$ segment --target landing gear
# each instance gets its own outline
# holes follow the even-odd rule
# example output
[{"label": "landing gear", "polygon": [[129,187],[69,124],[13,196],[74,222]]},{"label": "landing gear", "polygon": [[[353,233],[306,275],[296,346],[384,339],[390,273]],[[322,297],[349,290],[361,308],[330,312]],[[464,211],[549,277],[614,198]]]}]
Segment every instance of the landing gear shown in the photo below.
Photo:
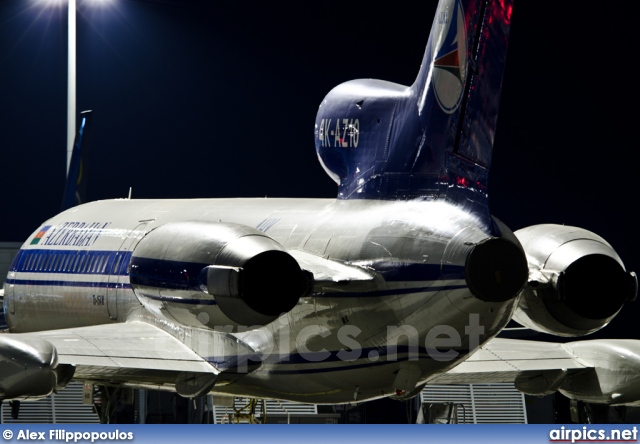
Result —
[{"label": "landing gear", "polygon": [[571,418],[572,422],[577,423],[591,424],[593,421],[591,409],[589,405],[581,401],[571,400],[570,403],[570,410]]},{"label": "landing gear", "polygon": [[99,418],[101,424],[110,424],[110,419],[115,409],[116,402],[115,401],[118,389],[113,387],[101,386],[96,387],[98,393],[94,397],[94,408]]},{"label": "landing gear", "polygon": [[[612,422],[610,416],[610,407],[607,405],[591,404],[575,400],[571,400],[570,409],[571,415],[571,419],[574,423],[587,424],[604,424]],[[624,409],[614,409],[612,413],[616,413],[623,419],[626,412]]]},{"label": "landing gear", "polygon": [[133,402],[133,390],[127,388],[107,386],[100,385],[96,387],[97,393],[94,397],[94,408],[100,419],[100,423],[105,424],[110,424],[115,416],[118,405],[131,405]]}]

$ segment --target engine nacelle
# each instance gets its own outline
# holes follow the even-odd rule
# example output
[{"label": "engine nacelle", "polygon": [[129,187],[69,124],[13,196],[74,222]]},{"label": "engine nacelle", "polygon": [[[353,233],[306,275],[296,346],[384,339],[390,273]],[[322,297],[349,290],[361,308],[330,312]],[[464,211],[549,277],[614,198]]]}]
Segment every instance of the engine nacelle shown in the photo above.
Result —
[{"label": "engine nacelle", "polygon": [[519,303],[513,318],[520,324],[534,330],[560,336],[579,336],[593,333],[608,324],[619,312],[625,301],[634,300],[637,293],[637,279],[635,273],[626,272],[622,261],[610,245],[599,236],[587,230],[568,226],[547,224],[528,227],[515,232],[526,253],[529,269],[529,281],[521,293]]},{"label": "engine nacelle", "polygon": [[22,400],[43,398],[64,387],[71,379],[75,370],[73,366],[66,364],[58,364],[58,355],[54,346],[46,340],[31,337],[26,341],[21,340],[20,335],[7,335],[0,335],[0,402],[5,399],[13,399]]},{"label": "engine nacelle", "polygon": [[177,321],[187,325],[212,328],[230,326],[234,327],[264,325],[273,321],[296,305],[300,297],[309,293],[312,286],[312,274],[302,270],[296,260],[277,242],[263,233],[250,227],[236,224],[201,222],[196,221],[165,224],[148,233],[135,248],[132,255],[130,270],[131,285],[140,301],[151,311],[167,313]]}]

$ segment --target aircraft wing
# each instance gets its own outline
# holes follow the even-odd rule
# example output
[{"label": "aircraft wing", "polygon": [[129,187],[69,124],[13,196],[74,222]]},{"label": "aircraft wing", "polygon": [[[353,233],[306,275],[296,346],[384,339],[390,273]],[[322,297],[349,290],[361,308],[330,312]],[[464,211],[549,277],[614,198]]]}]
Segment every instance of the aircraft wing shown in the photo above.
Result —
[{"label": "aircraft wing", "polygon": [[485,345],[468,359],[449,371],[429,381],[428,384],[449,384],[513,382],[516,388],[527,395],[544,396],[559,391],[570,398],[586,402],[619,405],[640,405],[640,341],[635,340],[615,339],[584,340],[565,343],[554,343],[496,338]]},{"label": "aircraft wing", "polygon": [[57,351],[59,363],[74,365],[80,367],[102,367],[106,372],[109,368],[114,373],[124,370],[149,369],[168,371],[195,371],[220,373],[215,368],[178,340],[160,329],[151,325],[140,322],[123,323],[57,330],[27,334],[42,338],[53,344]]},{"label": "aircraft wing", "polygon": [[537,372],[553,370],[575,370],[589,368],[585,363],[579,361],[577,357],[566,349],[562,343],[555,343],[495,338],[481,348],[468,359],[447,372],[440,375],[429,381],[429,384],[460,384],[485,383],[514,382],[518,376],[524,372]]},{"label": "aircraft wing", "polygon": [[188,396],[200,390],[211,387],[220,371],[179,340],[155,326],[141,322],[127,322],[116,324],[102,325],[20,334],[0,335],[0,342],[7,358],[12,356],[4,342],[10,341],[16,344],[14,350],[28,350],[29,356],[20,355],[25,362],[32,362],[38,358],[58,369],[73,366],[73,378],[91,381],[97,384],[106,384],[135,383],[156,388],[174,388]]}]

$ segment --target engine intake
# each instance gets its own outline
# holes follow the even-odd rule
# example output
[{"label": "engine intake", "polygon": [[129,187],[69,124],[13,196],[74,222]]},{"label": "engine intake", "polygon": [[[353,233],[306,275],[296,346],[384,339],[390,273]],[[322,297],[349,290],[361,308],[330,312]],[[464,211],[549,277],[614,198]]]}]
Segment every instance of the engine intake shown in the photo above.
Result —
[{"label": "engine intake", "polygon": [[296,260],[273,239],[250,227],[226,223],[191,222],[165,224],[148,233],[136,247],[132,255],[130,271],[130,281],[137,296],[148,309],[167,313],[179,322],[194,326],[205,326],[211,328],[226,326],[252,326],[268,324],[293,308],[301,297],[309,293],[312,286],[312,275],[301,269]]},{"label": "engine intake", "polygon": [[622,261],[610,245],[598,235],[584,229],[566,226],[546,224],[528,227],[514,232],[525,250],[529,266],[529,282],[522,292],[514,318],[519,323],[534,330],[561,336],[579,336],[595,332],[609,323],[618,313],[626,301],[635,299],[637,292],[637,281],[635,273],[626,272]]}]

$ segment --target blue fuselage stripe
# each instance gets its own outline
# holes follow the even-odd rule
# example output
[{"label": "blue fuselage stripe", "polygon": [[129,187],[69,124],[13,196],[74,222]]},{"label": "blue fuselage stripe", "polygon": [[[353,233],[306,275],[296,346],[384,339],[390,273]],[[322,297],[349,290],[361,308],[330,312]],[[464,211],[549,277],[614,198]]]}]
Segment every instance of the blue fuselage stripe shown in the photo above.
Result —
[{"label": "blue fuselage stripe", "polygon": [[[436,292],[468,288],[466,285],[446,285],[444,286],[436,286],[394,289],[365,292],[335,292],[313,293],[310,297],[319,298],[345,298],[380,297],[395,296],[428,292]],[[6,279],[8,284],[27,286],[42,286],[61,287],[65,286],[70,287],[131,289],[132,285],[128,283],[98,281],[84,282],[86,281],[54,280],[18,279]],[[161,301],[185,304],[208,305],[216,305],[216,301],[205,299],[189,299],[177,297],[163,296],[152,295],[142,291],[140,295],[150,299]]]},{"label": "blue fuselage stripe", "polygon": [[9,271],[24,273],[78,275],[101,275],[105,276],[112,275],[120,276],[128,274],[127,270],[131,257],[132,252],[123,252],[108,250],[83,250],[21,249],[16,256]]},{"label": "blue fuselage stripe", "polygon": [[125,283],[101,281],[82,281],[60,280],[45,280],[23,279],[6,279],[8,284],[28,286],[40,286],[63,287],[76,287],[99,288],[132,288],[129,283]]},{"label": "blue fuselage stripe", "polygon": [[[161,289],[193,291],[201,291],[202,283],[199,279],[200,271],[210,264],[143,258],[132,258],[132,253],[106,250],[90,250],[21,249],[12,264],[11,271],[18,273],[27,273],[32,276],[7,279],[7,283],[16,285],[33,286],[105,288],[118,288],[147,287]],[[314,292],[311,297],[324,298],[382,297],[427,292],[435,292],[468,288],[465,284],[436,285],[444,280],[464,279],[464,267],[433,264],[398,263],[390,264],[381,262],[368,264],[383,276],[386,282],[423,282],[422,286],[397,289],[383,289],[365,292]],[[207,299],[174,297],[149,294],[142,295],[152,299],[170,302],[211,305],[216,303]],[[75,276],[94,276],[95,280],[85,281],[74,279]],[[129,282],[117,282],[112,278],[125,276]],[[38,275],[49,275],[44,279],[37,279]],[[155,270],[156,274],[139,271]],[[130,277],[128,268],[131,263],[132,273]],[[424,282],[431,282],[435,285],[426,286]],[[50,275],[64,275],[57,279]],[[107,281],[110,275],[112,282]]]}]

